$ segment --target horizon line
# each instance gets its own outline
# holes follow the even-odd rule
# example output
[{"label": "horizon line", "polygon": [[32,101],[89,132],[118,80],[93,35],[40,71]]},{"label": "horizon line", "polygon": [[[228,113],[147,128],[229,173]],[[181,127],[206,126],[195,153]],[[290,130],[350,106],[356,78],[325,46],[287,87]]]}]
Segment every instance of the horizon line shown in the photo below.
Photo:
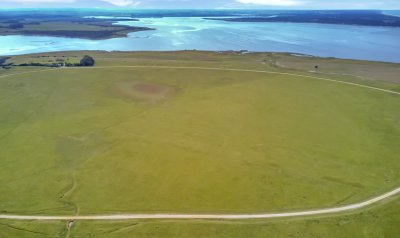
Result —
[{"label": "horizon line", "polygon": [[347,8],[343,9],[339,8],[327,9],[316,9],[296,8],[298,9],[290,8],[233,8],[157,8],[147,7],[143,8],[127,7],[61,7],[57,7],[53,6],[49,7],[35,7],[6,7],[0,8],[0,11],[5,10],[20,10],[43,9],[48,9],[71,10],[79,9],[104,10],[222,10],[240,10],[263,11],[267,10],[274,11],[355,11],[400,11],[400,9],[384,9],[370,8],[366,9],[360,8]]}]

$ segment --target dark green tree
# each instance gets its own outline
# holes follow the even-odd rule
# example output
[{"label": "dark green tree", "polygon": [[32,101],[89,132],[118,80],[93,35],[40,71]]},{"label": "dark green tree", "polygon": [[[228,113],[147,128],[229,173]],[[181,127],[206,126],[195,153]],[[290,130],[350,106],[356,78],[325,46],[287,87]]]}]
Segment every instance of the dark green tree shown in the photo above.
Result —
[{"label": "dark green tree", "polygon": [[86,55],[81,59],[80,64],[80,66],[93,66],[95,65],[95,61],[93,57]]}]

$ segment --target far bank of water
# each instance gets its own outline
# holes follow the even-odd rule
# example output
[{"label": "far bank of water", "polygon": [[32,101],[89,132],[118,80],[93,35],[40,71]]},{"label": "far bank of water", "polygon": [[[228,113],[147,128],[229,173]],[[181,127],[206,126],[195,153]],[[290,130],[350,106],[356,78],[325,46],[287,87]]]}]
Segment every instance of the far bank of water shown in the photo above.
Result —
[{"label": "far bank of water", "polygon": [[135,21],[129,22],[120,22],[116,24],[124,24],[156,28],[158,30],[132,33],[128,37],[103,40],[89,40],[58,37],[20,36],[0,36],[0,55],[11,55],[55,51],[78,50],[136,51],[144,50],[157,51],[188,50],[188,49],[221,51],[228,50],[238,50],[280,52],[292,52],[319,56],[393,62],[400,62],[400,56],[398,52],[400,36],[400,28],[318,24],[282,23],[247,23],[206,20],[198,17],[168,17],[164,18],[141,18],[139,22]]}]

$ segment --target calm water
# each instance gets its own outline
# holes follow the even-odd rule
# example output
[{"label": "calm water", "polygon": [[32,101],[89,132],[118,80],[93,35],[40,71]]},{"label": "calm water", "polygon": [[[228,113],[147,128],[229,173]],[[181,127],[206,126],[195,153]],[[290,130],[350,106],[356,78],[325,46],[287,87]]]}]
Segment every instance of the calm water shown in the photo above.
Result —
[{"label": "calm water", "polygon": [[0,36],[0,54],[4,55],[21,54],[53,51],[76,50],[102,50],[113,51],[152,50],[156,51],[193,49],[202,50],[239,50],[258,51],[291,52],[321,56],[396,62],[400,62],[400,28],[353,26],[318,24],[278,23],[242,23],[205,20],[199,17],[166,17],[164,18],[141,18],[139,22],[120,22],[115,24],[127,24],[135,26],[145,26],[158,29],[153,31],[131,33],[129,37],[105,40],[88,40],[57,37],[9,36]]}]

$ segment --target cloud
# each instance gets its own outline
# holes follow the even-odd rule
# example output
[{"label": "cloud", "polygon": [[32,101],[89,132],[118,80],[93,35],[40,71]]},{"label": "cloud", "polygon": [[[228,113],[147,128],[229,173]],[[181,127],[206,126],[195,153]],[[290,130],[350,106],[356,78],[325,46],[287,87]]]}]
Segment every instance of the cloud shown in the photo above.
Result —
[{"label": "cloud", "polygon": [[130,6],[136,6],[140,4],[141,3],[140,1],[132,0],[99,0],[101,1],[109,3],[113,5],[121,7]]},{"label": "cloud", "polygon": [[112,6],[117,7],[132,7],[140,5],[140,7],[147,8],[251,8],[282,9],[392,9],[390,10],[400,9],[400,0],[335,0],[331,1],[327,0],[0,0],[0,8],[5,7],[75,7],[108,7]]},{"label": "cloud", "polygon": [[302,1],[294,0],[236,0],[237,2],[245,4],[266,5],[264,6],[295,6],[302,5],[303,3]]},{"label": "cloud", "polygon": [[[81,0],[0,0],[1,1],[19,3],[25,3],[30,4],[39,3],[37,4],[44,3],[53,3],[57,4],[74,3],[78,3],[78,4],[83,1]],[[136,6],[140,4],[141,2],[137,0],[99,0],[99,1],[108,3],[112,5],[121,7],[132,6]],[[96,3],[96,1],[92,1],[95,3],[93,4],[95,7]]]},{"label": "cloud", "polygon": [[73,3],[77,1],[75,0],[3,0],[6,2],[24,3]]}]

